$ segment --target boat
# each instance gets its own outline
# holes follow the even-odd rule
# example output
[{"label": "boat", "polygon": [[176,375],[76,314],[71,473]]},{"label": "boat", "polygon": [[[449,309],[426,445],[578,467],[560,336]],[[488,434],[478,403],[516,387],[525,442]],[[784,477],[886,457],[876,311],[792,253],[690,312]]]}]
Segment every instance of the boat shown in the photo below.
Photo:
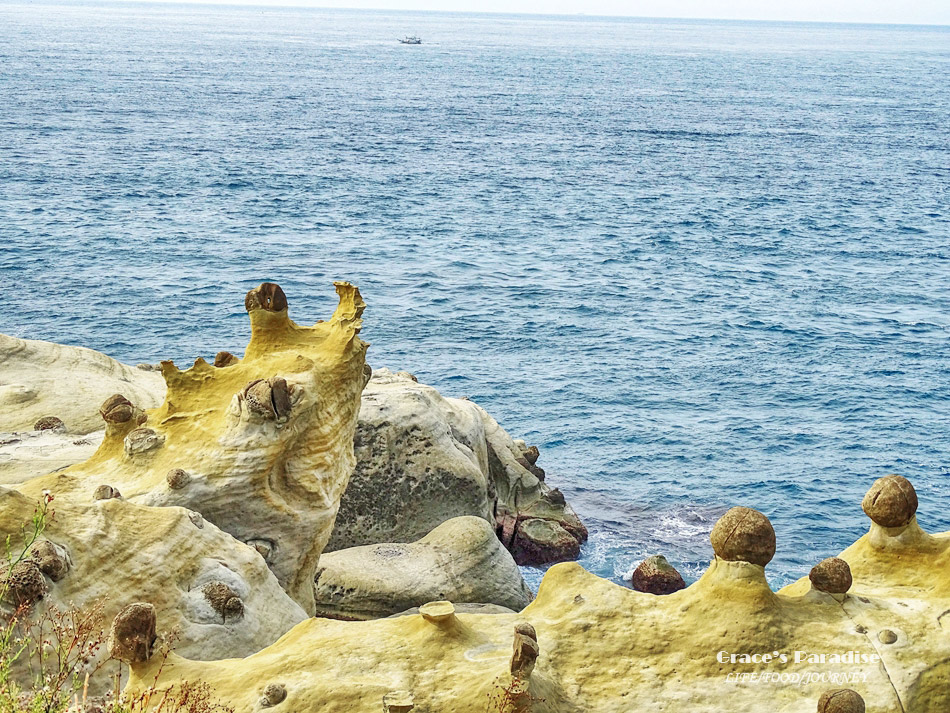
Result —
[{"label": "boat", "polygon": [[404,38],[399,39],[399,42],[403,44],[414,45],[422,45],[422,40],[420,37],[412,35],[414,36],[407,36]]}]

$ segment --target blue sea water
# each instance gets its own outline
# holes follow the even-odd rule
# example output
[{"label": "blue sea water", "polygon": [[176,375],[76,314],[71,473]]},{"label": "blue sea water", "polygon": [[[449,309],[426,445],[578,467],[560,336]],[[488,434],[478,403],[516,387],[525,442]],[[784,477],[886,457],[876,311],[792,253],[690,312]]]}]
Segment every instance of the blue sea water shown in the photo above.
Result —
[{"label": "blue sea water", "polygon": [[[912,478],[921,499],[920,522],[931,531],[950,527],[950,28],[746,23],[117,4],[4,4],[0,15],[0,332],[88,346],[132,363],[173,357],[181,365],[224,349],[240,352],[249,336],[242,294],[262,280],[278,281],[288,293],[294,320],[311,323],[333,310],[332,280],[349,279],[363,289],[371,364],[409,370],[450,395],[472,397],[514,433],[540,446],[550,482],[561,487],[592,530],[581,561],[594,572],[620,581],[643,556],[661,552],[694,579],[712,556],[707,534],[719,514],[737,503],[762,509],[775,524],[779,551],[767,571],[775,586],[793,580],[861,535],[868,525],[859,501],[874,478],[895,471]],[[423,46],[399,46],[397,36],[420,33]]]}]

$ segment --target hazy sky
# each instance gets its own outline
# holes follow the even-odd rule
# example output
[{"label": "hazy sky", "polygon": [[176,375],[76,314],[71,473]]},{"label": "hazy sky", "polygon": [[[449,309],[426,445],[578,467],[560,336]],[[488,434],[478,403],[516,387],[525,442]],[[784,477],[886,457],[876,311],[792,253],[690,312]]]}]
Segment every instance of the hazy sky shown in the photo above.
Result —
[{"label": "hazy sky", "polygon": [[232,4],[275,5],[303,5],[330,7],[536,13],[641,16],[781,20],[950,24],[950,0],[645,0],[344,0],[204,0]]}]

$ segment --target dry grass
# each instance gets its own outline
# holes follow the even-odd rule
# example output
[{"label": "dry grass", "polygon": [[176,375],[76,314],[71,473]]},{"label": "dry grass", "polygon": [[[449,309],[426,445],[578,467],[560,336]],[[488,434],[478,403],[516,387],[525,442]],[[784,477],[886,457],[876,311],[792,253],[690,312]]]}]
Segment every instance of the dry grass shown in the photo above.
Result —
[{"label": "dry grass", "polygon": [[529,713],[533,710],[536,703],[543,703],[544,699],[532,695],[529,690],[528,681],[514,674],[507,685],[497,687],[489,694],[488,713]]}]

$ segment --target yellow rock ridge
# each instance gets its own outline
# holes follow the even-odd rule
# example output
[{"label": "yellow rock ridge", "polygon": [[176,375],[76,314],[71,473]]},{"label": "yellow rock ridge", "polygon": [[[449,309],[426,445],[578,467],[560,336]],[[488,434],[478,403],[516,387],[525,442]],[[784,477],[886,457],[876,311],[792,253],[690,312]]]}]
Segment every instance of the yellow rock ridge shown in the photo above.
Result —
[{"label": "yellow rock ridge", "polygon": [[[439,617],[416,615],[358,623],[314,619],[301,623],[273,645],[246,659],[204,663],[173,656],[166,664],[161,683],[206,680],[220,698],[239,712],[259,710],[260,693],[270,684],[282,685],[288,694],[278,710],[315,713],[380,711],[384,700],[411,697],[413,710],[428,713],[477,713],[503,711],[628,713],[643,710],[677,713],[814,713],[894,713],[944,713],[950,710],[950,535],[928,536],[918,528],[914,514],[901,526],[885,528],[872,521],[871,532],[841,554],[854,580],[839,577],[846,565],[824,563],[813,581],[833,590],[843,581],[846,592],[822,591],[805,579],[775,593],[770,589],[763,568],[774,553],[774,533],[766,518],[753,510],[735,509],[725,515],[712,536],[716,557],[696,584],[664,597],[632,591],[594,576],[573,563],[557,564],[546,573],[535,601],[517,615],[445,614],[445,604],[438,604]],[[130,691],[150,683],[160,662],[155,658],[133,667]],[[524,631],[535,631],[540,652],[533,670],[521,659],[528,649]]]}]

